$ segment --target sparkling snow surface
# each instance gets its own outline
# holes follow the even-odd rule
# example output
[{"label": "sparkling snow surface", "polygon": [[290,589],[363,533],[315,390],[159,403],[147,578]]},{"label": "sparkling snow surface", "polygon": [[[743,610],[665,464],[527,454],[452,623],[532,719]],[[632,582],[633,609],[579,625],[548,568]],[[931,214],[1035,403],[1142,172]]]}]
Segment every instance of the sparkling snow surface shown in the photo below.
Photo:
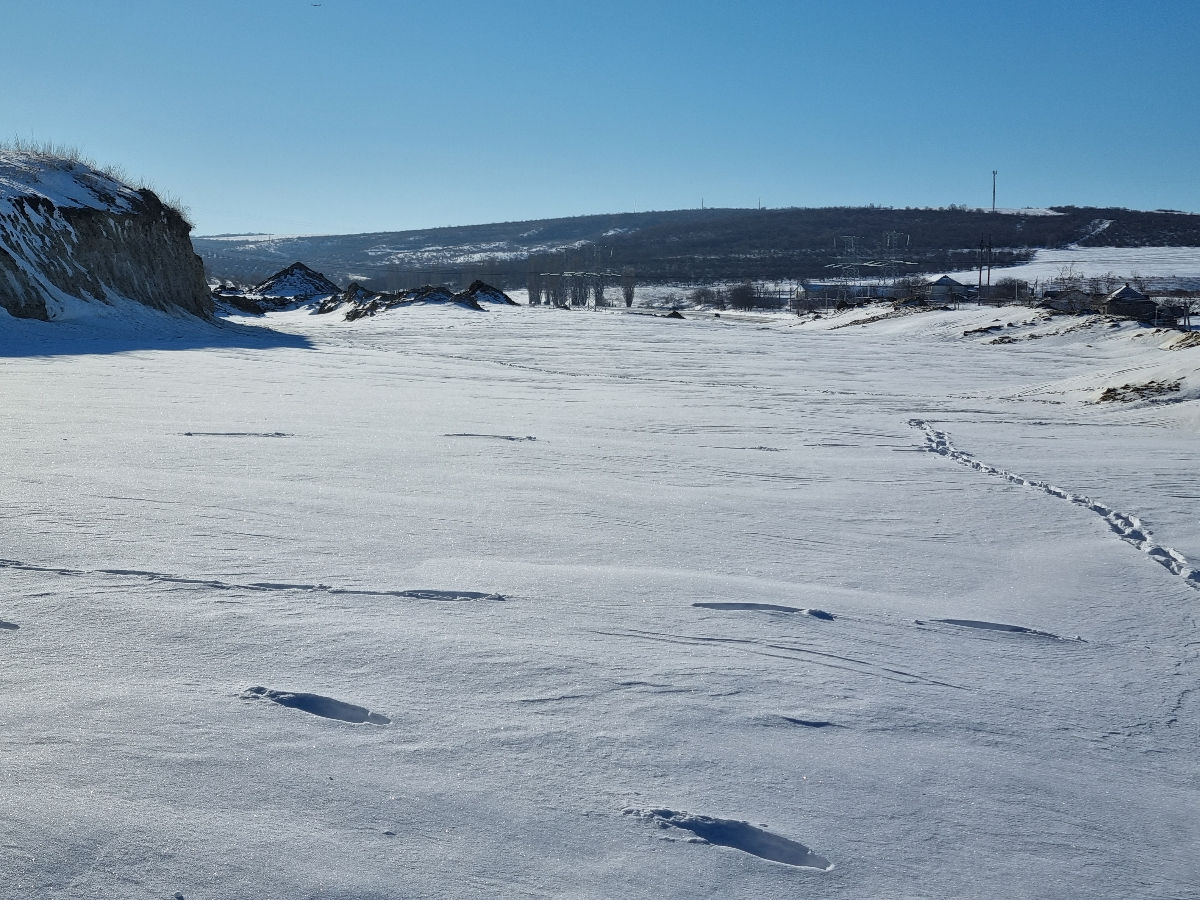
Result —
[{"label": "sparkling snow surface", "polygon": [[[266,316],[269,327],[212,327],[156,314],[90,328],[0,319],[0,451],[6,466],[0,575],[0,897],[164,898],[631,897],[1183,897],[1200,885],[1200,672],[1197,430],[1200,393],[1200,349],[1159,350],[1168,335],[1094,320],[1037,319],[1027,310],[943,310],[868,323],[863,311],[793,325],[525,309],[416,308],[353,323],[300,311]],[[1167,379],[1179,390],[1126,404],[1092,402],[1105,387]]]}]

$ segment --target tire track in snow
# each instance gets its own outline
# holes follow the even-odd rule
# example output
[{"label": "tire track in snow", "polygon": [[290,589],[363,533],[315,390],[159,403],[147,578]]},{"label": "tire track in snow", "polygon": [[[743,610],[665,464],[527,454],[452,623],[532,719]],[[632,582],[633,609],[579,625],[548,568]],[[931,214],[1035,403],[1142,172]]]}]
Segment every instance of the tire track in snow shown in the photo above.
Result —
[{"label": "tire track in snow", "polygon": [[924,432],[927,451],[941,455],[984,474],[1005,479],[1011,483],[1041,491],[1049,495],[1087,509],[1102,517],[1114,533],[1175,575],[1181,577],[1189,587],[1200,590],[1200,572],[1179,552],[1155,541],[1151,532],[1137,516],[1121,512],[1089,497],[1075,494],[1047,482],[1031,480],[984,463],[968,452],[954,446],[948,433],[934,428],[924,420],[913,418],[907,424]]}]

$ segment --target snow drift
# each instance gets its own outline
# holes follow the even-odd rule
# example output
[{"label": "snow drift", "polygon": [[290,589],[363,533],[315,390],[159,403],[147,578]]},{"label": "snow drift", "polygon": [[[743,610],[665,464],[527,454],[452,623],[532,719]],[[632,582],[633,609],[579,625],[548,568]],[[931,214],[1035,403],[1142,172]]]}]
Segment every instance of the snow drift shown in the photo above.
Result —
[{"label": "snow drift", "polygon": [[180,310],[207,317],[213,309],[200,258],[194,253],[189,236],[191,227],[178,211],[166,205],[149,189],[136,189],[82,163],[35,152],[0,150],[0,307],[13,316],[46,320],[66,318],[78,302],[111,304],[123,297],[160,310]]}]

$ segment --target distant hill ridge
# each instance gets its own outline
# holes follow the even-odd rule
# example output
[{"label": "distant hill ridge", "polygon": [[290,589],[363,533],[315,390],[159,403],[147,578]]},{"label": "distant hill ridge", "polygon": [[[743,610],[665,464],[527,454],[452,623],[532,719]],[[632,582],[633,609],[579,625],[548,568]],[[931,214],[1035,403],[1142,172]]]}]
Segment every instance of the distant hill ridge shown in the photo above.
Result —
[{"label": "distant hill ridge", "polygon": [[627,266],[637,270],[639,281],[821,277],[840,262],[896,263],[903,274],[966,268],[982,244],[991,243],[995,264],[1023,261],[1033,250],[1079,246],[1200,246],[1200,215],[1176,212],[1063,206],[1046,209],[991,211],[958,207],[936,209],[868,207],[762,209],[700,209],[587,216],[393,232],[276,238],[266,235],[203,237],[193,239],[212,276],[254,283],[289,260],[299,259],[342,282],[357,280],[377,290],[394,290],[427,283],[464,283],[477,276],[506,288],[521,285],[527,271],[618,271]]}]

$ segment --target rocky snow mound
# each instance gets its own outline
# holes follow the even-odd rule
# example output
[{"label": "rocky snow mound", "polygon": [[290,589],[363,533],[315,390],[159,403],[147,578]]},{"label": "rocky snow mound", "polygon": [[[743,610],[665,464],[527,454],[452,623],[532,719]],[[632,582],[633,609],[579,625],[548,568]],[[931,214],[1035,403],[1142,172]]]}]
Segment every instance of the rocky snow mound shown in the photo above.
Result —
[{"label": "rocky snow mound", "polygon": [[367,291],[356,284],[341,294],[328,300],[319,308],[317,312],[330,312],[345,306],[349,307],[345,315],[347,321],[375,315],[380,312],[417,305],[452,305],[477,311],[484,311],[487,305],[519,305],[502,291],[476,279],[466,290],[455,293],[444,287],[425,286],[395,293],[380,293]]},{"label": "rocky snow mound", "polygon": [[295,262],[250,289],[221,286],[214,288],[213,297],[221,308],[226,311],[236,310],[240,312],[256,315],[314,303],[325,304],[330,298],[341,294],[341,289],[324,275],[299,262]]},{"label": "rocky snow mound", "polygon": [[303,299],[329,295],[338,293],[341,289],[321,273],[317,272],[300,262],[296,262],[286,268],[276,273],[253,289],[252,293],[267,297]]}]

